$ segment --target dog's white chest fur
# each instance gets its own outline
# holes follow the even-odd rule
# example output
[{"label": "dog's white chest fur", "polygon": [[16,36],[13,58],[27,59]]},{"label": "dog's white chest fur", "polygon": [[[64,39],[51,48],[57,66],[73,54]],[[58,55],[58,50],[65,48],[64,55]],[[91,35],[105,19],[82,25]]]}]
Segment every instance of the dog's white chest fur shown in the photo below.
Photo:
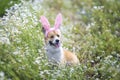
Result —
[{"label": "dog's white chest fur", "polygon": [[63,57],[63,52],[62,47],[56,48],[55,48],[52,46],[47,46],[46,49],[46,53],[49,61],[60,63],[62,60],[64,56]]}]

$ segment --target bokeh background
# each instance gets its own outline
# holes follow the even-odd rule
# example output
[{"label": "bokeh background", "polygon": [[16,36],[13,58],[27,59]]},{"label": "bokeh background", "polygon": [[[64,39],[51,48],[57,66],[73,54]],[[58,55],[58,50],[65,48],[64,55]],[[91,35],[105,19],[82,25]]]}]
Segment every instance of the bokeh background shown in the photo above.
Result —
[{"label": "bokeh background", "polygon": [[[119,80],[120,78],[120,22],[120,0],[0,0],[0,80]],[[47,61],[44,48],[44,36],[41,30],[41,25],[39,21],[41,14],[47,17],[52,27],[54,24],[55,18],[58,13],[62,13],[63,18],[63,22],[61,28],[63,36],[63,47],[75,53],[78,57],[80,61],[80,65],[72,67],[66,66],[68,67],[63,68],[50,64]]]}]

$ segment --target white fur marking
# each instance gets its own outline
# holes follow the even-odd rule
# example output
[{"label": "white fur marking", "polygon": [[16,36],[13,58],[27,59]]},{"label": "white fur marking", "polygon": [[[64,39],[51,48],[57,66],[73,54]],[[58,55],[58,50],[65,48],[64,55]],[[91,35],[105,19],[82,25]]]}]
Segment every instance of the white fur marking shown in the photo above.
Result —
[{"label": "white fur marking", "polygon": [[46,53],[49,61],[60,63],[62,61],[63,57],[63,50],[61,46],[57,48],[56,48],[53,46],[47,45],[46,47],[47,51],[46,49],[47,52]]}]

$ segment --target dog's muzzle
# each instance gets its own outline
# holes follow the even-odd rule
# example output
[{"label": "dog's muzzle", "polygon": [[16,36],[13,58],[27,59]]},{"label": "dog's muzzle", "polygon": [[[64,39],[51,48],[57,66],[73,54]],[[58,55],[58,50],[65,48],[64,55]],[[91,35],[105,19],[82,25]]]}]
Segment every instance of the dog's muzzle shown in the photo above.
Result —
[{"label": "dog's muzzle", "polygon": [[49,41],[49,43],[50,45],[56,47],[57,49],[60,45],[60,41],[58,39],[54,41],[56,42],[54,43],[51,41]]}]

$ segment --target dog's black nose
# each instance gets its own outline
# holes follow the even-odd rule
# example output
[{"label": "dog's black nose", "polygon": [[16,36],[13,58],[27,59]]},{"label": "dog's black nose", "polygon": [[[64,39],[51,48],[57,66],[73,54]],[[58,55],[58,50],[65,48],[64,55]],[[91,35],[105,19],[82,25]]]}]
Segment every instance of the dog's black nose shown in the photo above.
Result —
[{"label": "dog's black nose", "polygon": [[59,43],[59,40],[57,38],[56,43]]}]

